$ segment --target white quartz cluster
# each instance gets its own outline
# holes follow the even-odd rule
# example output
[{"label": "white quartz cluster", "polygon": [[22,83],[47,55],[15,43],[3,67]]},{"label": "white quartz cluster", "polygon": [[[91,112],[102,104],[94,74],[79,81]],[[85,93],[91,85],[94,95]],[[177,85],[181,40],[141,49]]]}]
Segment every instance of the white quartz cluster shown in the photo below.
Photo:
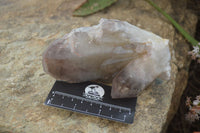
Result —
[{"label": "white quartz cluster", "polygon": [[158,77],[167,80],[170,78],[170,60],[171,58],[169,49],[168,40],[160,37],[150,32],[141,29],[127,22],[111,19],[101,19],[98,25],[90,27],[84,27],[72,30],[70,33],[61,38],[54,41],[43,54],[43,63],[44,71],[46,72],[58,80],[67,81],[65,82],[75,83],[94,80],[100,80],[104,82],[112,82],[112,92],[111,94],[112,98],[120,98],[135,97]]}]

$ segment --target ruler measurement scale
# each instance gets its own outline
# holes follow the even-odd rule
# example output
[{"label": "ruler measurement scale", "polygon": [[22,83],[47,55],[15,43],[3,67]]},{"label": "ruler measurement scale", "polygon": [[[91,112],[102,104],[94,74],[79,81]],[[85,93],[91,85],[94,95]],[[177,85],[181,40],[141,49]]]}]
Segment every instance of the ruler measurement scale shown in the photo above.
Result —
[{"label": "ruler measurement scale", "polygon": [[[108,119],[125,123],[132,123],[133,121],[134,114],[135,110],[135,106],[134,108],[121,106],[122,105],[116,105],[108,102],[107,99],[112,100],[110,97],[110,94],[105,95],[105,97],[104,99],[100,101],[96,100],[81,96],[80,95],[81,92],[79,92],[79,96],[75,94],[77,93],[68,91],[67,89],[72,90],[74,89],[70,87],[71,88],[60,89],[60,86],[54,87],[57,85],[55,84],[52,90],[49,94],[46,100],[45,104],[51,106],[65,109],[81,113],[85,114],[92,115]],[[134,107],[136,102],[136,98],[135,100],[131,100],[133,104]],[[109,98],[105,98],[108,96],[109,96]],[[68,83],[63,83],[66,84]]]},{"label": "ruler measurement scale", "polygon": [[86,110],[82,110],[76,109],[77,103],[74,103],[74,104],[73,108],[67,107],[62,104],[64,103],[61,103],[61,105],[56,104],[52,104],[51,101],[53,101],[54,98],[53,97],[55,97],[55,93],[56,94],[62,97],[65,96],[63,97],[67,96],[69,99],[70,97],[72,102],[74,99],[74,98],[82,101],[90,102],[90,106],[92,106],[92,103],[98,104],[100,109],[99,108],[99,113],[96,115],[102,116],[108,118],[112,118],[120,121],[125,121],[126,115],[124,115],[123,119],[121,119],[113,118],[112,114],[110,117],[108,116],[107,116],[100,114],[102,106],[102,105],[110,108],[109,109],[109,110],[113,110],[111,109],[114,108],[119,109],[119,112],[124,111],[125,111],[129,112],[129,116],[131,113],[131,109],[127,108],[114,105],[110,104],[103,103],[98,101],[95,101],[88,99],[77,96],[76,96],[69,94],[64,93],[56,91],[54,92],[53,90],[52,94],[52,99],[51,97],[48,101],[48,104],[51,105],[62,108],[66,108],[71,110],[75,110],[75,111],[84,113],[85,112],[93,114],[95,113],[89,112],[88,112],[87,108]]},{"label": "ruler measurement scale", "polygon": [[53,92],[55,91],[52,92],[54,98],[55,94],[56,94],[60,95],[64,97],[65,96],[73,98],[71,99],[75,98],[83,101],[87,101],[93,103],[94,103],[94,102],[99,104],[100,105],[108,106],[113,108],[117,108],[121,110],[121,109],[126,110],[130,112],[131,112],[131,109],[130,108],[122,107],[115,105],[105,103],[101,102],[88,99],[80,97],[81,96],[77,96],[69,94],[64,93],[57,91]]}]

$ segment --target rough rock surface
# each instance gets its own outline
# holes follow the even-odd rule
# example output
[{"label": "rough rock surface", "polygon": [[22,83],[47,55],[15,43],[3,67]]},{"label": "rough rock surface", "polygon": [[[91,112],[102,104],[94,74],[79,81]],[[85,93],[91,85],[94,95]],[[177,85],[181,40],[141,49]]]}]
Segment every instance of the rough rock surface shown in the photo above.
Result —
[{"label": "rough rock surface", "polygon": [[[189,46],[182,37],[165,18],[155,11],[149,4],[144,1],[128,0],[126,1],[120,0],[113,6],[103,11],[84,18],[77,18],[71,16],[72,9],[75,8],[80,1],[68,0],[59,0],[55,1],[49,0],[36,0],[32,1],[22,0],[8,0],[4,1],[0,0],[0,82],[1,86],[0,91],[0,132],[14,132],[18,133],[29,132],[40,133],[38,132],[49,133],[59,132],[80,133],[100,133],[104,132],[115,133],[158,133],[163,131],[177,108],[181,94],[187,82],[188,67],[190,61],[187,53]],[[98,23],[99,18],[109,18],[123,20],[142,28],[150,31],[162,37],[170,39],[170,46],[172,54],[172,59],[171,66],[172,70],[171,75],[171,80],[167,82],[161,82],[157,80],[146,90],[138,98],[134,123],[130,125],[123,124],[106,120],[99,118],[84,115],[50,107],[44,106],[43,103],[55,80],[43,72],[41,61],[42,57],[42,53],[51,41],[62,36],[75,28],[85,26],[90,26]],[[172,6],[170,0],[155,0],[158,5],[169,13],[184,26],[187,31],[193,34],[195,27],[196,17],[186,10],[184,6],[177,8],[178,4]],[[176,13],[180,8],[181,12]]]}]

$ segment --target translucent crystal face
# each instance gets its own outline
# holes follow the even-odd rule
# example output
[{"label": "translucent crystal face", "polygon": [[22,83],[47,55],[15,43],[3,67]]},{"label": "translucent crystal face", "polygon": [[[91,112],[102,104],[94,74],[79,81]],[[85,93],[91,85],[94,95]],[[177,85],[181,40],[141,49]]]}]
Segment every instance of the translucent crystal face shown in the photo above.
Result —
[{"label": "translucent crystal face", "polygon": [[58,80],[66,81],[71,83],[75,83],[93,80],[101,80],[105,82],[112,82],[112,98],[118,98],[135,97],[151,83],[156,78],[160,76],[163,79],[169,79],[170,75],[170,53],[168,44],[168,40],[162,38],[150,32],[141,29],[126,22],[117,20],[101,19],[98,25],[90,27],[84,27],[72,30],[69,34],[67,34],[62,38],[54,41],[43,54],[43,63],[44,71],[46,72]]}]

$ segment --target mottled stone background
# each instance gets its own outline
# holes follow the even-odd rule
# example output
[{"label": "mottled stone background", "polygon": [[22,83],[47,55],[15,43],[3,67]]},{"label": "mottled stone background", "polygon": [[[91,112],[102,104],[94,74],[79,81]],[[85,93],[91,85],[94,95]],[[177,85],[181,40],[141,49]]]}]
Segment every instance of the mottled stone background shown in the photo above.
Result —
[{"label": "mottled stone background", "polygon": [[[188,44],[183,38],[164,17],[143,0],[120,0],[112,6],[102,11],[87,17],[72,17],[72,10],[80,4],[81,0],[16,0],[0,0],[0,91],[0,132],[32,133],[53,133],[57,132],[74,133],[157,133],[164,132],[169,122],[177,109],[181,95],[187,83],[188,69],[190,61],[187,52],[189,48]],[[114,122],[92,116],[88,116],[60,109],[45,106],[43,103],[55,80],[51,77],[43,72],[41,61],[43,52],[52,40],[61,37],[75,28],[83,26],[90,26],[98,23],[100,18],[110,18],[123,20],[159,35],[164,38],[170,39],[170,47],[172,55],[171,68],[172,66],[171,80],[162,82],[155,81],[138,99],[134,123],[130,125]],[[197,18],[187,10],[183,0],[172,1],[168,0],[154,0],[159,6],[170,14],[188,31],[193,35]]]}]

